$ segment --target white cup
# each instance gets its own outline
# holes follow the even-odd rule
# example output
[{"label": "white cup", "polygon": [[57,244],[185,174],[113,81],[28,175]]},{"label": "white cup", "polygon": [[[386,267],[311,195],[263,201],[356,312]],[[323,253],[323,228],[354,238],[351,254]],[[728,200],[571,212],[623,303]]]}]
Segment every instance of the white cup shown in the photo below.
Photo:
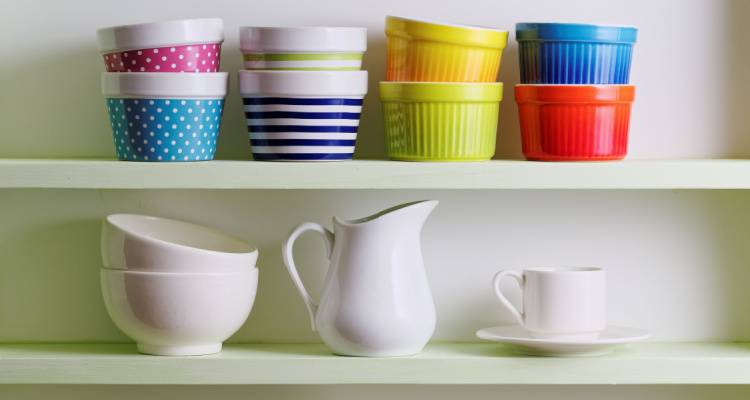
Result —
[{"label": "white cup", "polygon": [[[495,277],[493,285],[496,293],[501,302],[516,318],[532,337],[539,338],[581,340],[596,339],[606,327],[605,270],[598,268],[532,268],[534,269],[500,271]],[[507,277],[515,279],[522,290],[523,311],[519,311],[506,297],[501,290],[500,283]]]}]

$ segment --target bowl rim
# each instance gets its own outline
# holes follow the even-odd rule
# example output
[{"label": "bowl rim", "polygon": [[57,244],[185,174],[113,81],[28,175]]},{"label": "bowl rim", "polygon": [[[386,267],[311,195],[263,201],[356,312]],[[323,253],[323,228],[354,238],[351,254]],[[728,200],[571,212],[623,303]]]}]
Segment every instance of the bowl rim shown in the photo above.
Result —
[{"label": "bowl rim", "polygon": [[408,23],[411,22],[420,23],[438,26],[443,26],[453,28],[458,28],[474,30],[483,30],[504,33],[509,33],[509,31],[505,29],[490,27],[489,26],[475,25],[452,23],[434,19],[408,16],[406,15],[398,15],[390,14],[385,17],[404,21]]},{"label": "bowl rim", "polygon": [[519,84],[514,89],[516,102],[520,104],[529,103],[631,103],[635,101],[637,86],[632,84],[610,85],[606,84],[578,85],[573,85],[555,84],[551,85],[539,84]]},{"label": "bowl rim", "polygon": [[224,40],[224,26],[222,18],[195,18],[193,19],[180,19],[112,26],[97,29],[96,33],[99,52],[103,54],[143,49],[148,49],[171,46],[199,44],[221,44]]},{"label": "bowl rim", "polygon": [[[217,229],[200,225],[185,221],[173,219],[139,214],[121,213],[119,214],[111,214],[105,217],[104,222],[105,226],[108,225],[126,234],[148,242],[182,250],[195,251],[210,254],[234,257],[257,257],[259,252],[257,247],[249,244],[233,236],[227,234]],[[170,223],[177,223],[210,232],[216,235],[241,246],[244,246],[247,250],[239,252],[223,251],[190,246],[161,239],[125,228],[121,223],[117,223],[116,220],[121,218],[135,218],[143,220],[151,220],[166,221]]]},{"label": "bowl rim", "polygon": [[432,102],[501,102],[503,98],[504,83],[500,82],[472,83],[452,82],[420,82],[398,81],[383,81],[379,83],[380,97],[383,102],[399,101]]},{"label": "bowl rim", "polygon": [[191,73],[171,72],[102,72],[101,79],[101,93],[107,97],[158,98],[222,98],[226,96],[228,90],[229,74],[225,72]]},{"label": "bowl rim", "polygon": [[341,71],[260,70],[240,70],[238,74],[239,78],[239,91],[241,96],[246,97],[272,96],[311,97],[339,96],[360,98],[366,95],[368,90],[368,71],[363,70]]},{"label": "bowl rim", "polygon": [[364,53],[367,49],[367,28],[354,26],[241,26],[239,30],[240,49],[243,54],[258,53],[325,53],[329,52],[344,53]]}]

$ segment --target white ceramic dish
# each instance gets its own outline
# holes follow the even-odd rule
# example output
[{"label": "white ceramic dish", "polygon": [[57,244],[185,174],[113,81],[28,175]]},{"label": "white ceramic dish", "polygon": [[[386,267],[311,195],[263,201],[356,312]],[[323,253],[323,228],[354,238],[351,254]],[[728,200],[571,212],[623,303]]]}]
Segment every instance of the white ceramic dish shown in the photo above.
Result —
[{"label": "white ceramic dish", "polygon": [[101,76],[102,93],[107,97],[128,98],[165,98],[188,99],[213,98],[222,98],[226,96],[228,84],[228,73],[224,72],[195,74],[191,73],[127,72],[122,73],[112,72],[103,72]]},{"label": "white ceramic dish", "polygon": [[170,46],[209,43],[222,43],[224,39],[224,30],[223,21],[218,18],[207,18],[203,19],[188,19],[118,26],[97,29],[97,38],[100,52],[104,53],[119,51]]},{"label": "white ceramic dish", "polygon": [[604,355],[612,351],[619,346],[647,339],[650,335],[648,331],[635,328],[612,326],[607,327],[596,339],[551,339],[535,338],[523,327],[516,325],[510,326],[501,326],[483,329],[476,332],[477,337],[486,340],[515,345],[520,352],[530,355],[558,357],[587,357]]},{"label": "white ceramic dish", "polygon": [[175,220],[148,216],[129,214],[115,214],[107,217],[103,223],[101,239],[101,249],[104,268],[111,269],[157,272],[226,273],[246,271],[255,268],[258,255],[257,249],[241,241],[210,228]]},{"label": "white ceramic dish", "polygon": [[138,350],[144,354],[179,356],[213,354],[221,351],[222,343],[244,324],[253,306],[258,282],[258,268],[253,268],[230,274],[180,274],[159,272],[155,273],[101,269],[100,273],[101,285],[104,301],[110,316],[119,329],[137,342]]}]

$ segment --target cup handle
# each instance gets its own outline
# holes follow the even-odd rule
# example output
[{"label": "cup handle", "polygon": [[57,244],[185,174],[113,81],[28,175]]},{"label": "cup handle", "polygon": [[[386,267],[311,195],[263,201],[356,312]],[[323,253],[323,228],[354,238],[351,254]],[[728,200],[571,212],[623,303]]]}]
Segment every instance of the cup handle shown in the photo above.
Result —
[{"label": "cup handle", "polygon": [[293,282],[300,294],[307,308],[311,322],[312,330],[317,331],[315,320],[318,307],[318,302],[314,300],[306,289],[300,277],[296,266],[293,259],[293,247],[296,240],[304,233],[308,231],[317,232],[324,238],[324,242],[326,246],[327,259],[331,258],[334,242],[334,234],[321,225],[314,223],[303,223],[293,230],[282,246],[282,254],[284,263]]},{"label": "cup handle", "polygon": [[525,280],[523,272],[515,270],[504,270],[506,271],[501,271],[495,275],[493,285],[495,293],[501,302],[511,313],[518,321],[520,325],[524,326],[525,320],[525,313],[517,309],[503,294],[500,287],[503,278],[508,277],[513,278],[518,284],[522,293],[525,289]]}]

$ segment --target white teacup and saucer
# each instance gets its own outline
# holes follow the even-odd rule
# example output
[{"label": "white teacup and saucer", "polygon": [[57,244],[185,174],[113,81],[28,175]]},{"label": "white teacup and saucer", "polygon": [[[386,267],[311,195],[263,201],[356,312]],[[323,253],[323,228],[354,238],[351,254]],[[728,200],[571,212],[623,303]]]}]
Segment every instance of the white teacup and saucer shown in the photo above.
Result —
[{"label": "white teacup and saucer", "polygon": [[[606,321],[605,270],[598,268],[575,268],[536,268],[521,270],[508,270],[499,272],[495,277],[493,286],[496,294],[502,303],[518,321],[520,325],[491,327],[477,331],[476,335],[482,339],[515,345],[522,352],[530,355],[553,356],[596,356],[606,354],[618,346],[646,339],[649,335],[648,331],[635,328],[608,326]],[[521,288],[523,303],[523,312],[516,309],[501,291],[500,284],[506,276],[515,279]]]}]

